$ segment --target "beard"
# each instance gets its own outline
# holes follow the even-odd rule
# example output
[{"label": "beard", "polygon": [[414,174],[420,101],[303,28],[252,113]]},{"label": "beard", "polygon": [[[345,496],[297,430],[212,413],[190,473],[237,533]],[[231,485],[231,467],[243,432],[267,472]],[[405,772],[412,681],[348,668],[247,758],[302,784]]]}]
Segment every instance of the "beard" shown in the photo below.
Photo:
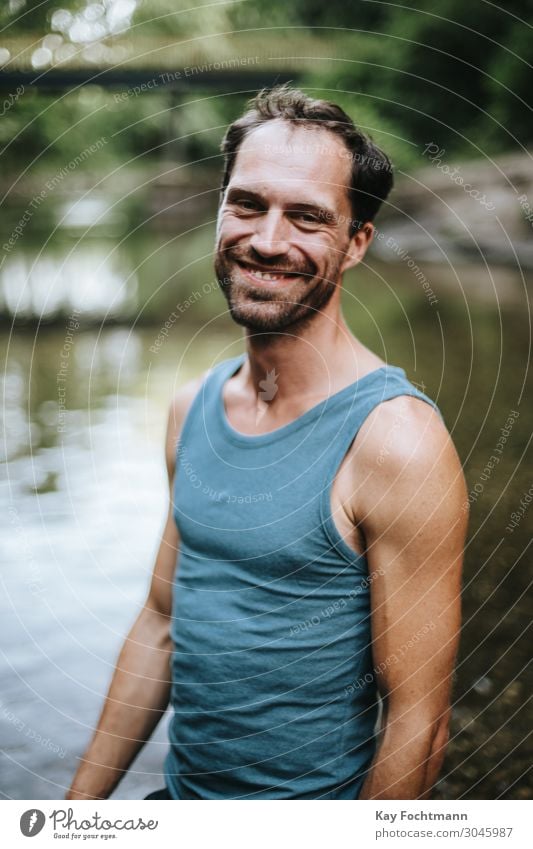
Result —
[{"label": "beard", "polygon": [[341,259],[325,271],[324,276],[316,276],[317,267],[310,263],[300,266],[272,263],[272,267],[295,275],[294,284],[287,284],[282,291],[259,284],[255,286],[240,269],[239,262],[259,265],[266,269],[267,263],[261,256],[253,256],[253,249],[232,248],[226,252],[219,250],[215,258],[215,273],[220,286],[226,298],[231,316],[234,321],[250,330],[264,332],[279,332],[288,328],[300,330],[311,322],[326,305],[336,291]]}]

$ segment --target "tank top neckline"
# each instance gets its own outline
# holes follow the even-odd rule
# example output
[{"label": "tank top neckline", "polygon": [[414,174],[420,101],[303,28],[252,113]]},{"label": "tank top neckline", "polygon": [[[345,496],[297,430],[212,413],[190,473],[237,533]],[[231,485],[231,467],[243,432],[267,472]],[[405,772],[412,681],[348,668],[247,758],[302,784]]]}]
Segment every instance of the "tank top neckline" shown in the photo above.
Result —
[{"label": "tank top neckline", "polygon": [[405,376],[404,368],[386,364],[367,373],[342,389],[330,395],[288,423],[271,431],[256,435],[245,434],[235,429],[230,423],[225,409],[224,398],[224,388],[227,380],[234,376],[245,362],[247,354],[243,353],[222,364],[216,395],[215,409],[218,423],[227,438],[240,446],[246,446],[253,447],[267,444],[287,436],[322,415],[326,406],[337,401],[351,393],[362,384],[370,382],[383,373],[395,372]]}]

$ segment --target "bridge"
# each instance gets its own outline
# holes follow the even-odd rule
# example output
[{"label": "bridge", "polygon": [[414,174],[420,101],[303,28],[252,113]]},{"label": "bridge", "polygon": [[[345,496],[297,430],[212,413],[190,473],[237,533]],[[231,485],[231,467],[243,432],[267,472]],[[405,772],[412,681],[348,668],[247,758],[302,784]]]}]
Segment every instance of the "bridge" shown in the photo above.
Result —
[{"label": "bridge", "polygon": [[[265,86],[292,81],[296,83],[320,64],[331,67],[332,57],[339,59],[339,43],[330,36],[321,38],[299,28],[287,28],[278,33],[269,29],[261,38],[257,32],[216,35],[211,34],[188,42],[152,40],[126,40],[107,49],[108,62],[90,62],[84,59],[84,49],[80,49],[66,61],[58,61],[50,50],[51,62],[45,67],[32,69],[32,60],[38,42],[18,39],[1,41],[12,58],[0,69],[0,91],[14,91],[21,86],[28,90],[63,91],[89,85],[113,89],[136,89],[148,93],[162,87],[171,89],[176,93],[199,89],[237,92],[255,90]],[[346,55],[353,56],[354,37],[351,33],[351,43]],[[118,61],[109,61],[115,55]]]}]

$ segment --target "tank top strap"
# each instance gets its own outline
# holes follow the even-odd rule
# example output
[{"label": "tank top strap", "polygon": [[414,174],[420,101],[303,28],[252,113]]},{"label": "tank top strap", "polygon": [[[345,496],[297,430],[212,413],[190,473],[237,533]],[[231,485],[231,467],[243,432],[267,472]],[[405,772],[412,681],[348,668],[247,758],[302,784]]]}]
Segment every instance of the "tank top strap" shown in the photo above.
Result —
[{"label": "tank top strap", "polygon": [[190,406],[184,422],[178,444],[185,442],[191,429],[199,424],[203,424],[206,431],[205,423],[214,421],[223,385],[240,367],[246,359],[246,354],[241,354],[235,357],[222,361],[208,370]]},{"label": "tank top strap", "polygon": [[386,365],[374,371],[369,373],[353,385],[354,392],[345,397],[343,406],[348,406],[344,410],[340,409],[335,414],[343,417],[344,425],[336,440],[336,451],[332,459],[340,461],[346,453],[368,415],[380,404],[384,402],[400,396],[409,396],[421,399],[433,407],[443,421],[443,417],[436,403],[409,381],[403,368],[396,366]]},{"label": "tank top strap", "polygon": [[370,414],[379,404],[397,397],[408,396],[420,399],[432,406],[444,423],[444,419],[436,403],[410,382],[403,368],[396,366],[386,365],[370,373],[354,384],[354,392],[345,399],[348,408],[336,413],[343,416],[343,427],[337,429],[336,437],[330,454],[326,476],[321,489],[320,510],[322,522],[331,543],[351,564],[354,560],[354,553],[339,534],[331,512],[331,490],[343,459],[347,454],[361,427]]}]

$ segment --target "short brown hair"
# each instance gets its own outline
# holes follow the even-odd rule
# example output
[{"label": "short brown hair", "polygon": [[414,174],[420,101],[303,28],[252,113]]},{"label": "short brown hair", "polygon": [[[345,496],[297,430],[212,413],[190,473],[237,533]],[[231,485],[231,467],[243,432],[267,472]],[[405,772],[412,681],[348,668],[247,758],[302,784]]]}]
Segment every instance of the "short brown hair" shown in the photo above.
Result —
[{"label": "short brown hair", "polygon": [[351,234],[357,232],[365,222],[372,221],[392,188],[393,182],[392,164],[389,158],[367,135],[357,128],[351,118],[335,103],[310,97],[300,90],[291,88],[287,84],[269,89],[263,89],[248,102],[249,109],[229,126],[222,142],[221,149],[224,156],[224,170],[221,190],[223,194],[229,183],[239,148],[245,138],[255,129],[272,119],[282,119],[300,126],[317,126],[330,131],[342,139],[352,158],[350,197],[353,218],[350,222]]}]

